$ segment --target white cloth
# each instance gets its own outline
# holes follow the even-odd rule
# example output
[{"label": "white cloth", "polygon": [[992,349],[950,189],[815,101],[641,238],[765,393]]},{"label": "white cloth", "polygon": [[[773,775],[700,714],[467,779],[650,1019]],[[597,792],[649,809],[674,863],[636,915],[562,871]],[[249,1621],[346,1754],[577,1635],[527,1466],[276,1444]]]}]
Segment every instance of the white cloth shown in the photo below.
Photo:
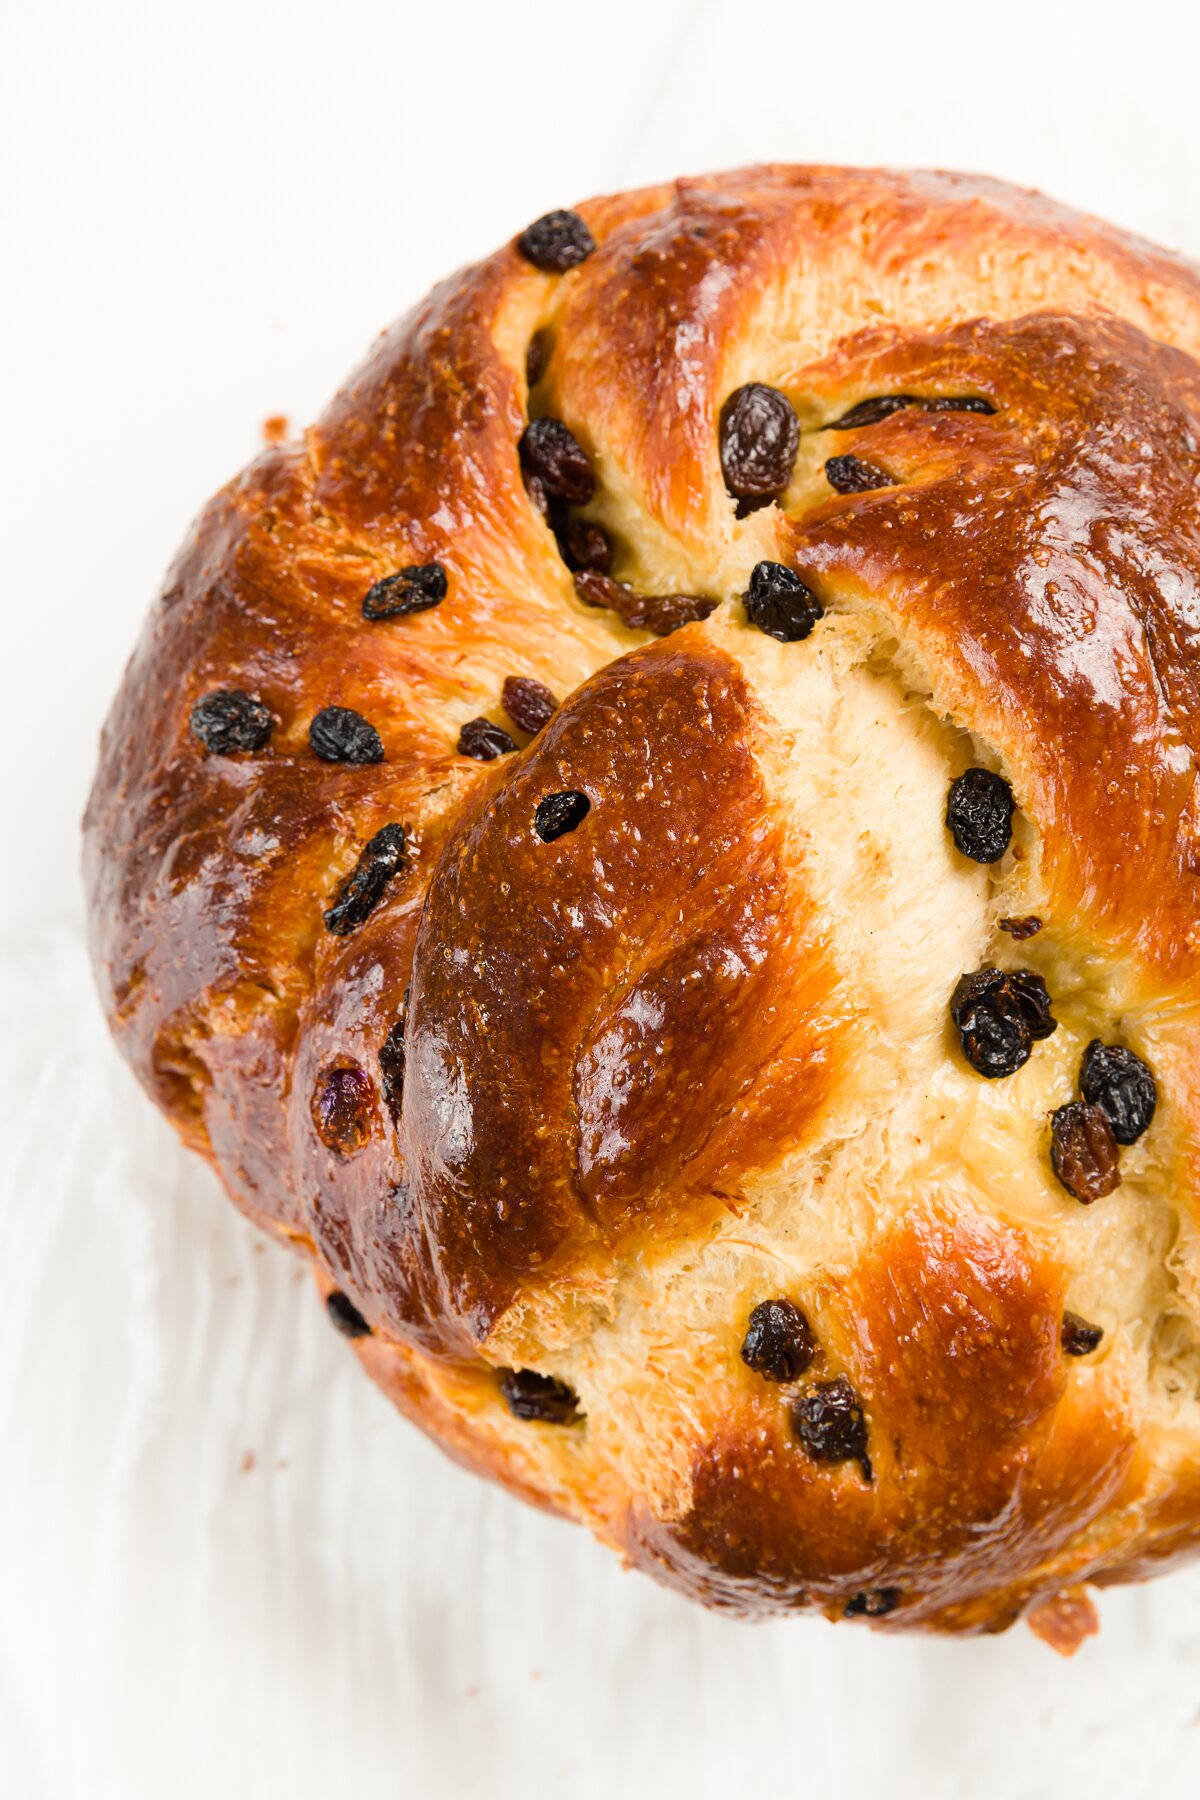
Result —
[{"label": "white cloth", "polygon": [[140,1095],[106,1040],[82,952],[75,836],[100,719],[162,569],[198,501],[247,457],[266,413],[311,416],[386,318],[546,207],[641,180],[763,157],[973,166],[1034,184],[1200,254],[1200,163],[1193,91],[1199,43],[1194,15],[1163,0],[1128,8],[768,1],[424,6],[353,0],[334,6],[212,0],[203,7],[68,3],[8,9],[0,58],[3,167],[3,624],[0,1130],[0,1793],[4,1800],[328,1800],[328,1796],[630,1796],[885,1793],[893,1800],[1010,1800],[1196,1793],[1200,1766],[1200,1571],[1102,1597],[1103,1635],[1064,1663],[1024,1632],[971,1643],[896,1641],[803,1618],[754,1628],[707,1614],[621,1568],[582,1533],[529,1511],[445,1462],[363,1379],[293,1262],[257,1238]]}]

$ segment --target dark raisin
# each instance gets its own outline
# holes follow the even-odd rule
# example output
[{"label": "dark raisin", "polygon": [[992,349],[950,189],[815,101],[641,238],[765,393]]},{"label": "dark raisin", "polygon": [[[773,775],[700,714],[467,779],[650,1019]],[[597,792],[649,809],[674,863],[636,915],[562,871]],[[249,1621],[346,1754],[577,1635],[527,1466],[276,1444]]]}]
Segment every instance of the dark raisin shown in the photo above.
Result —
[{"label": "dark raisin", "polygon": [[1007,933],[1016,941],[1024,941],[1036,935],[1043,927],[1043,921],[1035,916],[1030,915],[1003,918],[999,920],[999,928]]},{"label": "dark raisin", "polygon": [[901,1598],[901,1591],[893,1587],[860,1591],[846,1602],[843,1616],[848,1618],[857,1616],[878,1617],[887,1615],[897,1607]]},{"label": "dark raisin", "polygon": [[875,465],[848,454],[829,458],[823,468],[829,484],[840,494],[854,494],[889,487],[895,485],[893,477]]},{"label": "dark raisin", "polygon": [[582,570],[575,574],[574,583],[577,595],[585,605],[615,611],[629,627],[636,629],[647,629],[659,636],[666,636],[685,625],[708,617],[720,602],[711,596],[678,594],[654,596],[639,595],[627,586],[595,570]]},{"label": "dark raisin", "polygon": [[527,387],[532,388],[540,381],[548,366],[553,347],[551,334],[548,330],[542,329],[535,332],[531,338],[527,347],[525,369]]},{"label": "dark raisin", "polygon": [[318,1135],[324,1145],[343,1158],[355,1155],[370,1139],[375,1113],[375,1089],[366,1073],[358,1064],[341,1065],[325,1070],[318,1079],[311,1099],[311,1112]]},{"label": "dark raisin", "polygon": [[1104,1335],[1102,1328],[1092,1324],[1073,1312],[1064,1311],[1060,1335],[1061,1347],[1067,1355],[1076,1357],[1088,1355],[1097,1348]]},{"label": "dark raisin", "polygon": [[1115,1190],[1120,1184],[1117,1143],[1107,1116],[1100,1107],[1082,1102],[1074,1102],[1056,1109],[1052,1117],[1051,1160],[1058,1181],[1082,1204],[1089,1204]]},{"label": "dark raisin", "polygon": [[540,801],[535,812],[534,825],[538,836],[544,842],[551,842],[576,829],[591,808],[588,795],[576,790],[552,792]]},{"label": "dark raisin", "polygon": [[563,273],[587,259],[596,250],[596,242],[584,219],[573,211],[560,209],[551,211],[534,221],[518,238],[517,247],[521,255],[536,268],[545,272]]},{"label": "dark raisin", "polygon": [[824,613],[817,598],[791,569],[779,563],[763,560],[754,567],[744,601],[746,612],[751,623],[766,634],[784,643],[804,640]]},{"label": "dark raisin", "polygon": [[734,512],[735,519],[742,520],[774,504],[777,496],[773,494],[757,497],[745,497],[738,499]]},{"label": "dark raisin", "polygon": [[631,589],[599,570],[586,569],[574,573],[574,585],[577,596],[583,604],[599,609],[608,609],[618,612],[623,618],[637,600]]},{"label": "dark raisin", "polygon": [[921,397],[905,394],[874,397],[864,400],[822,429],[829,430],[845,430],[858,429],[878,423],[898,411],[913,407],[933,412],[960,411],[990,415],[996,410],[991,403],[979,397]]},{"label": "dark raisin", "polygon": [[510,1370],[502,1373],[499,1386],[510,1410],[516,1418],[562,1425],[574,1424],[580,1417],[577,1396],[571,1388],[557,1379],[529,1370]]},{"label": "dark raisin", "polygon": [[590,459],[569,428],[559,419],[540,418],[529,422],[519,441],[519,456],[527,486],[536,481],[543,496],[582,505],[593,497],[595,484]]},{"label": "dark raisin", "polygon": [[555,505],[552,501],[540,476],[525,474],[524,479],[526,490],[530,500],[536,511],[549,522]]},{"label": "dark raisin", "polygon": [[872,425],[905,408],[921,406],[922,402],[918,397],[905,394],[872,397],[859,402],[847,412],[823,428],[827,430],[850,430]]},{"label": "dark raisin", "polygon": [[960,853],[979,864],[989,864],[1001,859],[1011,841],[1014,804],[1011,787],[1004,778],[985,768],[972,767],[951,782],[948,793],[946,824]]},{"label": "dark raisin", "polygon": [[310,745],[317,756],[325,762],[363,765],[380,763],[384,757],[384,748],[378,732],[360,713],[348,708],[332,706],[321,709],[314,717],[309,728]]},{"label": "dark raisin", "polygon": [[570,570],[593,570],[607,574],[611,566],[612,546],[605,532],[598,526],[586,520],[575,519],[568,522],[559,532],[559,545],[565,562]]},{"label": "dark raisin", "polygon": [[686,594],[671,594],[658,596],[637,596],[637,602],[626,615],[626,623],[632,627],[649,630],[659,637],[664,637],[689,624],[705,620],[716,608],[720,601],[712,597]]},{"label": "dark raisin", "polygon": [[788,486],[799,444],[800,430],[798,418],[788,398],[778,389],[759,383],[746,384],[729,395],[722,408],[719,424],[720,460],[726,487],[731,495],[741,498],[773,497]]},{"label": "dark raisin", "polygon": [[397,1122],[401,1112],[405,1066],[405,1036],[407,1007],[405,1003],[379,1050],[378,1058],[383,1099],[393,1123]]},{"label": "dark raisin", "polygon": [[326,928],[335,935],[347,936],[368,918],[381,901],[391,879],[402,868],[405,856],[406,838],[404,827],[398,824],[387,824],[365,844],[354,869],[342,884],[333,903],[323,914]]},{"label": "dark raisin", "polygon": [[503,728],[484,717],[476,717],[465,722],[461,728],[457,743],[457,753],[481,761],[490,761],[516,750],[518,745]]},{"label": "dark raisin", "polygon": [[785,1297],[757,1303],[749,1315],[748,1328],[740,1352],[744,1363],[762,1377],[772,1382],[787,1382],[795,1379],[807,1369],[813,1360],[816,1347],[808,1320],[802,1310]]},{"label": "dark raisin", "polygon": [[1028,970],[1008,971],[987,967],[960,977],[950,1001],[950,1015],[959,1033],[964,1057],[976,1071],[990,1080],[1013,1074],[1029,1059],[1034,1041],[1046,1038],[1058,1028],[1052,1015],[1050,997],[1041,977]]},{"label": "dark raisin", "polygon": [[791,1417],[793,1432],[815,1462],[836,1463],[851,1460],[859,1462],[865,1481],[872,1480],[866,1419],[860,1398],[846,1377],[838,1376],[832,1380],[818,1383],[793,1403]]},{"label": "dark raisin", "polygon": [[350,1339],[355,1339],[371,1335],[371,1327],[363,1316],[344,1293],[334,1289],[326,1297],[325,1303],[328,1316],[335,1327],[342,1335]]},{"label": "dark raisin", "polygon": [[209,753],[221,755],[255,751],[264,747],[273,732],[275,721],[269,709],[257,698],[241,690],[222,689],[211,692],[193,706],[190,716],[190,730]]},{"label": "dark raisin", "polygon": [[1080,1091],[1087,1102],[1101,1108],[1107,1117],[1118,1145],[1133,1144],[1148,1128],[1156,1111],[1157,1089],[1155,1079],[1147,1065],[1131,1051],[1121,1045],[1106,1045],[1094,1038],[1086,1047],[1080,1071]]},{"label": "dark raisin", "polygon": [[504,681],[501,694],[501,702],[504,710],[518,729],[532,736],[537,734],[547,723],[557,709],[558,702],[546,686],[531,677],[508,676]]},{"label": "dark raisin", "polygon": [[941,396],[922,400],[921,404],[924,410],[931,412],[963,412],[984,415],[993,415],[996,409],[993,403],[980,396]]},{"label": "dark raisin", "polygon": [[438,561],[420,565],[409,565],[373,584],[363,599],[362,614],[367,620],[378,621],[416,613],[437,606],[446,596],[448,585],[445,569]]},{"label": "dark raisin", "polygon": [[1018,1009],[1022,1014],[1034,1040],[1042,1041],[1052,1036],[1059,1026],[1052,1014],[1052,1001],[1043,978],[1029,969],[1009,971],[1005,977],[1004,991],[1006,1004]]}]

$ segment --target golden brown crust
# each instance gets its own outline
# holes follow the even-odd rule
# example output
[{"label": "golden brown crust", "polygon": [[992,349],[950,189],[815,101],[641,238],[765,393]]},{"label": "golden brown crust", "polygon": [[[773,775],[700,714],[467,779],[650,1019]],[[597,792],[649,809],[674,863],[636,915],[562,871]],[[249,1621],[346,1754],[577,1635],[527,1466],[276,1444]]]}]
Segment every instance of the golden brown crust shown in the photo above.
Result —
[{"label": "golden brown crust", "polygon": [[[1146,1572],[1200,1539],[1200,1268],[1196,1246],[1200,1127],[1200,534],[1200,278],[1176,259],[1026,193],[961,177],[767,167],[598,200],[583,209],[599,248],[561,277],[536,270],[511,246],[450,280],[388,334],[301,445],[274,445],[209,505],[178,555],[109,719],[85,831],[94,956],[112,1027],[143,1082],[249,1215],[300,1249],[371,1321],[359,1354],[400,1406],[460,1459],[581,1520],[644,1565],[710,1603],[759,1612],[810,1604],[899,1626],[994,1629],[1034,1604],[1051,1640],[1083,1628],[1059,1590]],[[584,601],[522,477],[517,445],[528,418],[562,418],[593,462],[596,496],[577,513],[608,531],[615,577],[639,595],[696,595],[713,615],[661,640]],[[1122,1154],[1123,1186],[1085,1213],[1049,1174],[1046,1115],[1071,1097],[1083,1044],[1098,1034],[1152,1060],[1160,1107],[1147,1137]],[[1046,975],[1061,1029],[1011,1081],[983,1083],[962,1065],[944,1010],[958,974],[995,960]],[[803,431],[779,504],[737,510],[722,481],[717,420],[730,392],[753,380],[786,393]],[[940,825],[947,779],[978,760],[1010,779],[1020,814],[1012,851],[988,873],[955,859]],[[815,1380],[847,1379],[864,1407],[872,1475],[806,1454],[791,1409]],[[738,1355],[750,1308],[777,1293],[804,1304],[818,1359],[796,1384],[766,1383]],[[807,640],[781,645],[748,627],[739,597],[763,557],[796,569],[826,610]],[[207,754],[188,725],[198,699],[231,687],[259,698],[275,725],[255,752]],[[406,852],[373,911],[342,936],[323,919],[376,833],[402,826]],[[587,1419],[558,1427],[511,1416],[497,1374],[512,1364],[569,1381]],[[352,707],[379,731],[382,762],[321,762],[307,730],[324,706]],[[438,561],[446,598],[404,618],[365,620],[362,597],[382,577]],[[532,744],[500,707],[506,677],[533,677],[560,705]],[[989,403],[992,412],[904,407],[866,426],[834,426],[860,400],[892,394]],[[479,714],[516,731],[520,753],[481,763],[457,752],[460,728]],[[1104,1348],[1078,1364],[1058,1343],[1064,1304],[1103,1314]],[[564,790],[588,796],[583,822],[547,843],[533,825],[540,800]],[[835,493],[826,460],[863,457],[890,485]],[[995,935],[1002,915],[1045,921],[1026,944]],[[530,392],[524,357],[536,332],[545,364]],[[404,1091],[386,1048],[404,1041]]]}]

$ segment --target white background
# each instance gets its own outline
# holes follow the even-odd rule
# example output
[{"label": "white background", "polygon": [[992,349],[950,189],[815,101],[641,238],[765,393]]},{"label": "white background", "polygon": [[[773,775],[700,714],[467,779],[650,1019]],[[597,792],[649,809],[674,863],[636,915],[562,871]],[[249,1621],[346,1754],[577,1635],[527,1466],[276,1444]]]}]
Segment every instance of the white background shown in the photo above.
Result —
[{"label": "white background", "polygon": [[447,1466],[363,1381],[287,1258],[256,1240],[142,1100],[106,1043],[81,952],[76,834],[102,715],[160,575],[192,511],[253,452],[266,414],[312,415],[383,324],[447,270],[488,250],[542,210],[606,189],[760,158],[940,165],[1006,174],[1200,256],[1199,34],[1184,6],[922,5],[915,0],[610,0],[579,4],[252,3],[6,3],[0,11],[2,597],[0,1067],[0,1793],[7,1800],[312,1796],[771,1795],[886,1791],[893,1799],[1195,1793],[1200,1775],[1200,1574],[1103,1598],[1104,1635],[1064,1663],[1022,1631],[977,1644],[887,1640],[805,1619],[755,1628],[708,1616],[619,1567],[580,1533],[531,1513]]}]

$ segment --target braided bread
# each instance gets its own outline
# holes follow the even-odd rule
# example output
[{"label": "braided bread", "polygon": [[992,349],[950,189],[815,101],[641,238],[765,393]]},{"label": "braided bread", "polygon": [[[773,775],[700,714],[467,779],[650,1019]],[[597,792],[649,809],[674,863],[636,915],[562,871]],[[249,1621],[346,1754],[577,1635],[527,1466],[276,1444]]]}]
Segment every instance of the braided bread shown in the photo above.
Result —
[{"label": "braided bread", "polygon": [[450,279],[386,336],[304,440],[270,447],[200,515],[169,574],[109,718],[84,833],[95,965],[114,1033],[148,1091],[248,1215],[311,1262],[332,1320],[395,1403],[457,1459],[591,1528],[632,1562],[710,1604],[752,1614],[810,1607],[894,1629],[996,1630],[1026,1612],[1064,1649],[1092,1624],[1080,1584],[1142,1577],[1200,1541],[1200,788],[1200,277],[1179,260],[1027,193],[954,176],[772,166],[629,193],[542,218],[496,255]]}]

